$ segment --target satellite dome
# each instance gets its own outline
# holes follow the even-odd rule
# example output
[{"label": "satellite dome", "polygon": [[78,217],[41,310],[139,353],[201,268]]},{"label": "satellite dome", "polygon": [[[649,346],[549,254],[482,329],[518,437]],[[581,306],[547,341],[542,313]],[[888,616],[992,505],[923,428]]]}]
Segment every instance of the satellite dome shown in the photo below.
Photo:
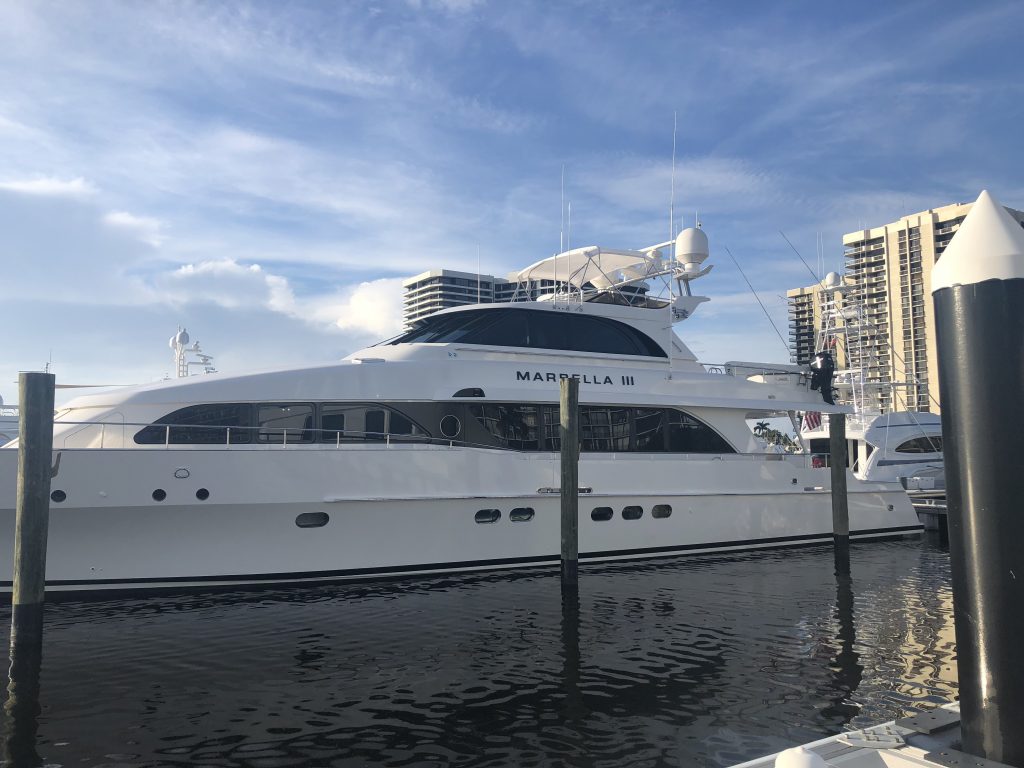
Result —
[{"label": "satellite dome", "polygon": [[684,264],[691,263],[700,264],[708,257],[709,253],[708,237],[703,230],[695,227],[691,227],[681,230],[675,241],[675,257],[677,261]]},{"label": "satellite dome", "polygon": [[837,272],[830,272],[825,276],[824,283],[825,287],[830,289],[839,288],[842,284],[842,278]]}]

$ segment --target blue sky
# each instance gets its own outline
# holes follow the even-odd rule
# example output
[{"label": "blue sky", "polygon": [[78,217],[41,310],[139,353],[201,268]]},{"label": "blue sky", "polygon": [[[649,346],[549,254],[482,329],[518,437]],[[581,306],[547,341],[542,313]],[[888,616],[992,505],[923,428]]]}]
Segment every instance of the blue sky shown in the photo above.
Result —
[{"label": "blue sky", "polygon": [[183,324],[226,371],[335,359],[394,331],[400,320],[401,278],[436,266],[466,269],[502,274],[552,254],[559,245],[561,172],[572,209],[572,243],[634,248],[667,239],[673,112],[678,114],[676,209],[689,225],[698,209],[711,243],[714,272],[698,284],[713,300],[677,329],[703,360],[786,360],[787,353],[724,250],[736,256],[785,335],[785,289],[809,283],[811,276],[779,234],[781,229],[814,266],[820,237],[829,269],[841,264],[841,234],[930,207],[974,199],[986,187],[1008,206],[1024,208],[1021,137],[1024,112],[1022,13],[1018,3],[897,3],[559,2],[523,0],[393,0],[386,2],[6,2],[0,4],[0,304],[5,322],[0,352],[0,396],[16,400],[16,371],[38,369],[51,358],[59,382],[146,382],[172,371],[167,339]]}]

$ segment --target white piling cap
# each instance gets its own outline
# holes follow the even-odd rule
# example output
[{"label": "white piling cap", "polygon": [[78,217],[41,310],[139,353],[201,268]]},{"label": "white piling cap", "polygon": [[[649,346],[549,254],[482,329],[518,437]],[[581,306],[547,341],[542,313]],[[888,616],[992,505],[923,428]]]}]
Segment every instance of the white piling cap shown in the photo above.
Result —
[{"label": "white piling cap", "polygon": [[1024,277],[1024,228],[984,189],[934,267],[932,274],[932,292],[957,285],[970,285],[993,279],[1003,280]]}]

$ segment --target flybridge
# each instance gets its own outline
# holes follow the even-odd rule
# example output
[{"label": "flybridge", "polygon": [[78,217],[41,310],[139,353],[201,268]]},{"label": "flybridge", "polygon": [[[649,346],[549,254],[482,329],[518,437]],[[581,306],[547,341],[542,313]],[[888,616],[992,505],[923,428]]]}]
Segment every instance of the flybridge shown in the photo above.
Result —
[{"label": "flybridge", "polygon": [[[542,298],[556,301],[599,302],[656,308],[671,306],[676,321],[688,317],[705,297],[692,297],[690,282],[711,272],[712,266],[702,264],[709,256],[708,238],[699,225],[682,230],[674,240],[637,250],[609,249],[593,246],[572,249],[534,263],[517,274],[518,287],[511,301],[521,300],[530,295],[529,286],[546,283],[554,286],[555,292]],[[654,298],[649,294],[651,280],[663,280],[672,300]],[[663,252],[672,247],[671,256]]]}]

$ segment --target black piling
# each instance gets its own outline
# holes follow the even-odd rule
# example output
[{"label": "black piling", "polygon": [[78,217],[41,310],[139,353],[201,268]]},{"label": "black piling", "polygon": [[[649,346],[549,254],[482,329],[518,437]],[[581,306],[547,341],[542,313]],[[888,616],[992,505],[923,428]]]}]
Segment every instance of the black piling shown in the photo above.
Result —
[{"label": "black piling", "polygon": [[578,403],[579,381],[573,378],[561,379],[560,390],[561,499],[561,586],[563,592],[574,593],[578,590],[578,502],[579,412]]},{"label": "black piling", "polygon": [[1024,766],[1024,665],[1020,656],[1024,631],[1024,489],[1024,351],[1024,231],[987,192],[983,192],[932,272],[932,287],[935,312],[947,490],[948,519],[962,725],[962,750],[973,755],[1016,766]]},{"label": "black piling", "polygon": [[846,570],[849,571],[848,560],[850,534],[847,486],[847,460],[846,415],[842,413],[831,413],[829,417],[829,434],[833,530],[836,556],[840,559],[846,558]]},{"label": "black piling", "polygon": [[19,377],[19,394],[20,410],[12,611],[8,697],[4,705],[7,720],[4,743],[5,758],[10,766],[39,766],[42,762],[34,749],[39,709],[39,678],[41,658],[53,427],[54,377],[51,373],[23,373]]}]

